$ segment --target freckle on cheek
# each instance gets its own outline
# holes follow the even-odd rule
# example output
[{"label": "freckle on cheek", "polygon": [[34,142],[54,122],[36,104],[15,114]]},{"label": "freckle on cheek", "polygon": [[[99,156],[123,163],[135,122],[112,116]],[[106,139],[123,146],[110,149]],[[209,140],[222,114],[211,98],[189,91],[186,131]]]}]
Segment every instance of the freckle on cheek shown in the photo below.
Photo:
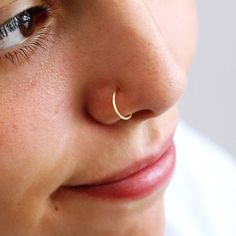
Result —
[{"label": "freckle on cheek", "polygon": [[54,209],[56,212],[60,210],[59,209],[57,205],[56,206],[55,204]]},{"label": "freckle on cheek", "polygon": [[17,125],[14,123],[12,123],[12,129],[15,131],[19,130],[18,129]]}]

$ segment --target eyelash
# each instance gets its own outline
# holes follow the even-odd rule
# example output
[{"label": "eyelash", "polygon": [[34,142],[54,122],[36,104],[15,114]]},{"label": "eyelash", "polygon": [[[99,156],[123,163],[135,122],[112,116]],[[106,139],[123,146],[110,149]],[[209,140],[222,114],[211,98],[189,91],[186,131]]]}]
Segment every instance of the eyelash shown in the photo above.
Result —
[{"label": "eyelash", "polygon": [[[6,51],[1,52],[0,48],[0,65],[3,65],[6,61],[9,61],[15,65],[19,65],[23,63],[22,62],[30,60],[30,56],[39,48],[46,49],[49,38],[52,34],[49,25],[45,26],[40,26],[35,25],[35,28],[32,33],[27,37],[23,43],[19,46],[13,47],[15,48],[6,49]],[[20,23],[19,18],[22,13],[29,12],[36,9],[46,16],[46,21],[48,21],[49,17],[53,15],[56,9],[55,2],[51,1],[49,4],[30,8],[18,14],[7,22],[0,26],[0,32],[4,31],[8,33],[12,32],[18,29]],[[5,38],[7,35],[3,36],[5,37],[0,37],[0,40]]]}]

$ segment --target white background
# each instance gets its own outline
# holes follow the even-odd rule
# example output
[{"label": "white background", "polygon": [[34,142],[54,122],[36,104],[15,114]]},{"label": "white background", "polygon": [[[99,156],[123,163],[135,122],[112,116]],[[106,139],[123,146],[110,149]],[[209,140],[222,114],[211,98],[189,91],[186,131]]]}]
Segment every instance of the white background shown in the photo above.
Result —
[{"label": "white background", "polygon": [[227,150],[236,157],[236,0],[196,0],[199,22],[199,26],[198,47],[194,62],[189,74],[189,84],[186,94],[182,100],[181,107],[181,112],[182,116],[187,122]]}]

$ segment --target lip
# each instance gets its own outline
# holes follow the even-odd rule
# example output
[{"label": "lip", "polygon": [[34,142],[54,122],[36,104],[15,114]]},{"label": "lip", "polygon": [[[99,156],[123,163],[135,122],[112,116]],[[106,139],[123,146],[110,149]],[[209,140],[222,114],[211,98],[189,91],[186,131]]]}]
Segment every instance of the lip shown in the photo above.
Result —
[{"label": "lip", "polygon": [[69,192],[72,194],[86,194],[95,197],[105,199],[133,199],[142,198],[149,195],[155,191],[160,191],[166,186],[170,179],[174,170],[176,158],[175,146],[173,140],[171,140],[162,152],[151,156],[146,158],[140,162],[135,163],[131,166],[120,172],[95,183],[85,185],[71,186],[63,186],[64,191]]}]

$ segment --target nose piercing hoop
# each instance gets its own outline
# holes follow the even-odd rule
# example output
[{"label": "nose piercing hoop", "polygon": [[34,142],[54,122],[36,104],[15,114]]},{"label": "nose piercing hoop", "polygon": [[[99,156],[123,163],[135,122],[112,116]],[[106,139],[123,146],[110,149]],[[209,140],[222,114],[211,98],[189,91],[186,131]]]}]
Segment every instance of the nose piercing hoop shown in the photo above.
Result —
[{"label": "nose piercing hoop", "polygon": [[115,113],[119,116],[120,119],[125,120],[129,120],[132,116],[132,114],[131,114],[127,116],[125,116],[121,115],[121,114],[118,110],[117,106],[116,105],[116,91],[113,93],[112,102]]}]

